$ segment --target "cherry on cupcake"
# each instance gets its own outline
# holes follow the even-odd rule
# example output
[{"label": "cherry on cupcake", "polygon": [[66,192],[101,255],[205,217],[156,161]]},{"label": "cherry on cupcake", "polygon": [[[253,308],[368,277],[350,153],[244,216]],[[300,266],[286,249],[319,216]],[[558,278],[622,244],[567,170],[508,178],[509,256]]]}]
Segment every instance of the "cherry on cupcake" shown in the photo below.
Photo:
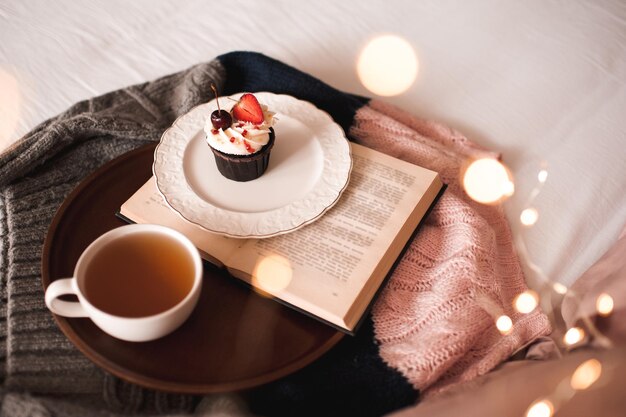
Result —
[{"label": "cherry on cupcake", "polygon": [[232,122],[232,118],[229,112],[221,109],[219,103],[217,90],[213,84],[210,85],[215,95],[216,100],[218,109],[212,112],[210,116],[211,122],[215,129],[220,129],[225,130],[231,126]]}]

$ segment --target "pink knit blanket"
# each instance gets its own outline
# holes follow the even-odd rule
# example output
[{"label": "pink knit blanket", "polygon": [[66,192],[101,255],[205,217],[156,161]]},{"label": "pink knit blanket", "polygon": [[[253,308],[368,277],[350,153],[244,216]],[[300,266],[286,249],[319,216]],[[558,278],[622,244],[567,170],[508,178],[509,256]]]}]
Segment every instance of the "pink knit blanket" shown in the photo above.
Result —
[{"label": "pink knit blanket", "polygon": [[[550,332],[549,320],[538,308],[529,314],[517,313],[513,307],[513,299],[527,288],[521,267],[513,245],[510,229],[501,206],[482,205],[471,200],[460,187],[460,169],[470,159],[495,155],[480,148],[459,133],[437,123],[418,119],[388,104],[373,100],[357,112],[350,134],[357,142],[404,160],[439,172],[448,187],[403,257],[373,309],[375,335],[379,343],[380,355],[387,364],[402,373],[417,389],[431,393],[486,373],[536,338]],[[510,333],[502,335],[495,326],[495,313],[508,315],[514,323]]]}]

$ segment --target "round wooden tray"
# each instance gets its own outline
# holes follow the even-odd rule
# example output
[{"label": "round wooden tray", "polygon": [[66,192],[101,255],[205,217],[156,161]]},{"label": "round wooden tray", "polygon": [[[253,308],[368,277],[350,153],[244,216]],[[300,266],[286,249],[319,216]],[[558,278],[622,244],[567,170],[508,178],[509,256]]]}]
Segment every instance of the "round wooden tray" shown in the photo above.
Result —
[{"label": "round wooden tray", "polygon": [[[187,321],[173,333],[155,341],[141,343],[125,342],[105,334],[88,319],[76,319],[54,316],[59,327],[76,347],[98,366],[121,378],[149,388],[172,392],[201,394],[241,390],[263,384],[287,375],[306,366],[326,352],[342,338],[342,333],[309,317],[259,295],[221,270],[205,262],[203,289],[198,306]],[[44,289],[55,279],[71,276],[76,262],[82,251],[103,232],[125,224],[114,215],[123,202],[150,178],[155,144],[151,144],[123,155],[105,165],[85,180],[71,193],[55,215],[45,240],[42,261],[42,280]]]}]

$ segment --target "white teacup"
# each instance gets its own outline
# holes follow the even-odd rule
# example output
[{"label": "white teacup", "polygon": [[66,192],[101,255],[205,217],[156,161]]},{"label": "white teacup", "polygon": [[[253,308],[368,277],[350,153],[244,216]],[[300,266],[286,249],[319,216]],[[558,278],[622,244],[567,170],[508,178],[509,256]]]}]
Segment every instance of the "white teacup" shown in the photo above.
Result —
[{"label": "white teacup", "polygon": [[[152,340],[164,336],[179,327],[190,315],[197,303],[201,291],[202,277],[202,262],[197,250],[190,240],[179,232],[163,226],[134,224],[120,227],[107,232],[89,245],[81,255],[76,265],[73,277],[53,281],[46,290],[45,297],[46,306],[54,313],[66,317],[89,317],[97,326],[110,335],[123,340],[136,342]],[[61,295],[76,294],[78,302],[60,300]]]}]

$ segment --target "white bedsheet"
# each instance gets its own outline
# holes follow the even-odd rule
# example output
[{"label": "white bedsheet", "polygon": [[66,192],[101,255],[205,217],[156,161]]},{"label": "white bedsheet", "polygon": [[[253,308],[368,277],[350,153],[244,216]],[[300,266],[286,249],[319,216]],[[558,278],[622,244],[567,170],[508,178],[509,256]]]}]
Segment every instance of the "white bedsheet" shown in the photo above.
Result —
[{"label": "white bedsheet", "polygon": [[[375,34],[394,33],[409,41],[418,54],[420,65],[417,81],[405,94],[385,99],[416,115],[439,120],[459,130],[478,143],[500,152],[515,176],[516,193],[505,205],[516,238],[528,248],[529,259],[552,280],[570,285],[615,239],[626,221],[626,2],[622,0],[567,1],[545,0],[518,1],[476,0],[472,1],[392,0],[381,2],[323,0],[314,2],[262,1],[122,1],[13,1],[0,2],[0,150],[40,123],[82,99],[173,72],[232,50],[256,50],[304,70],[341,90],[372,96],[359,82],[354,65],[362,48]],[[521,227],[518,214],[525,208],[542,166],[550,173],[547,182],[532,204],[539,211],[539,220],[533,228]],[[539,273],[526,266],[530,284],[537,287]]]}]

